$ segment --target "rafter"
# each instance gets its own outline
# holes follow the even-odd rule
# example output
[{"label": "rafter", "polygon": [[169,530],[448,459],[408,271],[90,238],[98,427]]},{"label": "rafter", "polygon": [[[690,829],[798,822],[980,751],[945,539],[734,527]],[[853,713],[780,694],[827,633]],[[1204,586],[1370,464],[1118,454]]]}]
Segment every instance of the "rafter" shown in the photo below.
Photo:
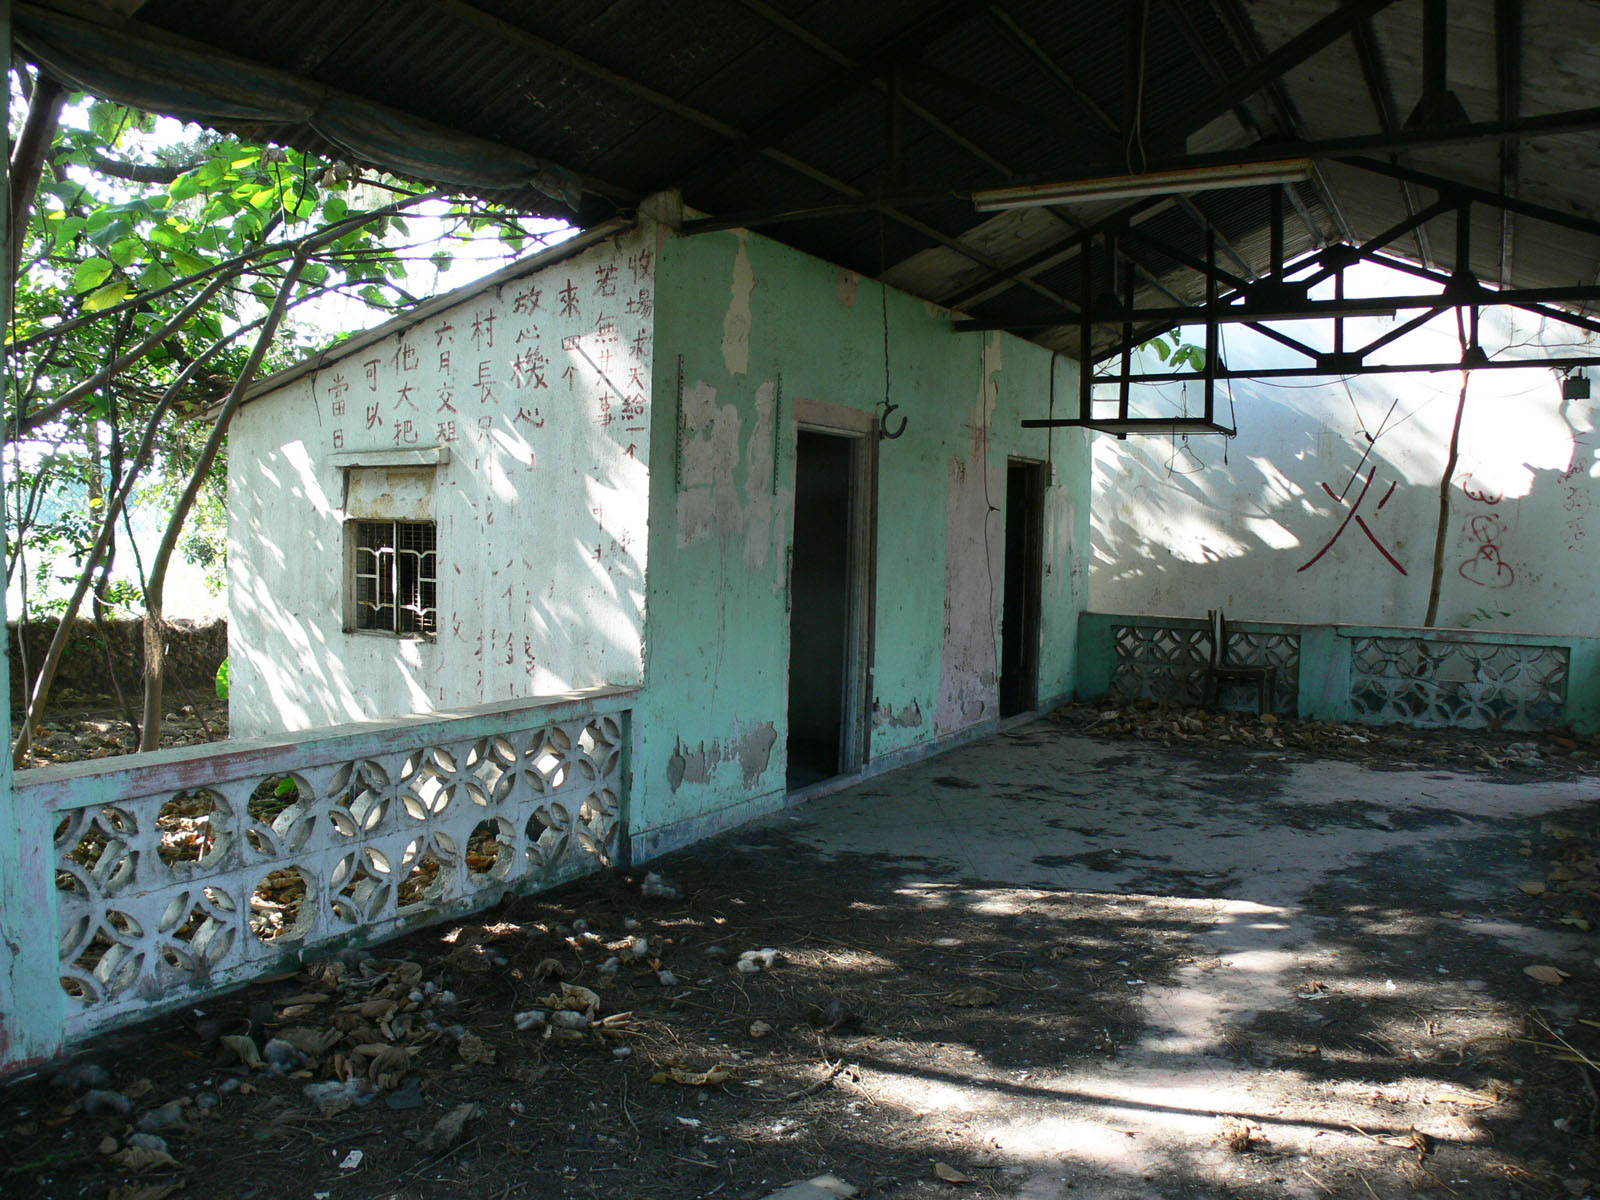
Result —
[{"label": "rafter", "polygon": [[1348,0],[1345,5],[1317,21],[1241,74],[1186,108],[1183,121],[1171,131],[1181,137],[1187,137],[1230,109],[1238,102],[1251,96],[1347,34],[1361,21],[1369,19],[1395,0]]},{"label": "rafter", "polygon": [[[1218,15],[1238,51],[1247,65],[1254,65],[1267,55],[1266,49],[1254,27],[1244,13],[1238,0],[1214,0]],[[1307,126],[1281,77],[1265,87],[1263,94],[1277,117],[1281,129],[1296,140],[1308,140]],[[1314,169],[1312,181],[1319,198],[1343,240],[1350,243],[1357,240],[1334,191],[1320,165]],[[1312,233],[1320,245],[1327,242],[1319,230]]]},{"label": "rafter", "polygon": [[[1164,9],[1184,34],[1186,42],[1216,86],[1230,78],[1230,72],[1209,49],[1195,22],[1192,8],[1175,0],[1164,0]],[[1298,136],[1283,118],[1273,96],[1282,90],[1281,80],[1274,80],[1261,91],[1277,119],[1278,129],[1269,131],[1242,100],[1232,108],[1233,113],[1253,142],[1266,142],[1275,133],[1285,133]],[[1325,241],[1320,227],[1314,220],[1293,185],[1284,184],[1283,190],[1315,245],[1319,248]],[[1237,256],[1230,245],[1224,242],[1223,249],[1237,260]]]},{"label": "rafter", "polygon": [[[1521,112],[1523,0],[1495,0],[1495,17],[1498,113],[1502,120],[1515,119]],[[1520,144],[1515,138],[1502,139],[1499,151],[1500,191],[1512,199],[1518,198],[1520,184]],[[1500,283],[1509,287],[1512,278],[1515,231],[1515,213],[1509,208],[1500,211]]]},{"label": "rafter", "polygon": [[[835,69],[820,77],[800,95],[790,97],[776,110],[752,126],[731,146],[713,151],[681,173],[676,182],[687,193],[733,171],[755,157],[768,155],[785,139],[818,120],[854,92],[869,85],[886,94],[887,81],[896,69],[928,44],[955,31],[978,14],[982,6],[979,0],[959,0],[922,19],[915,29],[902,32],[870,59],[855,59],[836,50],[760,0],[736,0],[740,4],[832,61]],[[934,116],[918,104],[915,116]],[[940,132],[955,132],[940,121]]]},{"label": "rafter", "polygon": [[[1391,135],[1399,129],[1400,123],[1392,84],[1381,56],[1370,20],[1364,19],[1352,27],[1352,38],[1367,90],[1382,131]],[[1425,229],[1418,225],[1414,233],[1419,260],[1430,269],[1436,264],[1431,245]],[[1421,206],[1412,184],[1402,181],[1397,184],[1408,214],[1413,216]],[[1341,0],[1348,5],[1351,0]]]},{"label": "rafter", "polygon": [[[661,110],[736,144],[745,145],[750,137],[739,128],[471,4],[463,0],[429,0],[434,5],[516,44],[557,61],[569,68],[617,87]],[[885,216],[935,244],[944,246],[991,271],[1005,273],[1005,266],[992,256],[967,245],[897,209],[884,209]],[[756,152],[837,194],[859,203],[866,198],[865,191],[773,146],[761,146]],[[1060,304],[1068,304],[1065,298],[1032,280],[1023,280],[1021,285]],[[968,3],[957,7],[970,8]]]},{"label": "rafter", "polygon": [[1412,168],[1363,157],[1348,157],[1339,161],[1362,170],[1429,187],[1443,195],[1451,195],[1509,210],[1523,216],[1557,225],[1600,238],[1600,221],[1512,197]]}]

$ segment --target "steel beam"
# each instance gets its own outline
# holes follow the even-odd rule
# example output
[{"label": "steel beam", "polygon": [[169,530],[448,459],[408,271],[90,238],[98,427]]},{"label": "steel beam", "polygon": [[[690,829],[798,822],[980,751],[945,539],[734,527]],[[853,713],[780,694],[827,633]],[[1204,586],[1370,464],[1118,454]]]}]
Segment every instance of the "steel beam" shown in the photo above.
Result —
[{"label": "steel beam", "polygon": [[[1238,0],[1214,0],[1217,14],[1247,66],[1254,66],[1267,54],[1253,25],[1245,15]],[[1297,107],[1280,78],[1268,84],[1263,93],[1283,130],[1295,140],[1307,140],[1306,127]],[[1346,242],[1354,242],[1356,238],[1325,176],[1319,170],[1314,172],[1313,183],[1319,198]],[[1299,201],[1297,191],[1289,187],[1297,208],[1319,248],[1329,240]],[[1177,4],[1178,11],[1187,12],[1185,5]]]},{"label": "steel beam", "polygon": [[[1521,115],[1523,24],[1523,0],[1495,0],[1495,18],[1498,115],[1502,120],[1512,120]],[[1500,143],[1500,193],[1514,201],[1519,195],[1520,145],[1515,138],[1506,138]],[[1503,287],[1511,284],[1515,233],[1515,214],[1510,208],[1502,208],[1500,216],[1500,282]]]},{"label": "steel beam", "polygon": [[1340,158],[1344,164],[1370,172],[1419,184],[1433,189],[1445,196],[1468,199],[1600,238],[1600,221],[1595,220],[1469,185],[1411,168],[1362,157]]},{"label": "steel beam", "polygon": [[[1330,376],[1457,372],[1464,370],[1461,361],[1454,362],[1361,364],[1330,370],[1314,366],[1259,369],[1218,369],[1217,378],[1222,380],[1241,379],[1307,378]],[[1489,359],[1471,366],[1470,370],[1501,369],[1565,369],[1600,366],[1600,356],[1554,356],[1543,359]],[[1164,372],[1134,375],[1128,381],[1135,384],[1197,381],[1200,377],[1194,372]],[[1094,384],[1122,384],[1119,375],[1099,375],[1092,378]],[[1024,426],[1037,427],[1043,423],[1038,421],[1023,421]]]},{"label": "steel beam", "polygon": [[[1245,289],[1246,303],[1221,303],[1216,310],[1216,319],[1223,324],[1247,324],[1272,321],[1305,321],[1343,317],[1391,316],[1400,311],[1471,306],[1485,307],[1538,305],[1600,301],[1600,286],[1578,285],[1566,287],[1495,290],[1480,288],[1453,296],[1448,290],[1442,293],[1306,301],[1303,305],[1281,304],[1250,306]],[[1132,311],[1088,312],[1091,325],[1121,324],[1129,320],[1141,325],[1196,325],[1205,322],[1208,313],[1204,305],[1136,308]],[[1001,330],[1018,331],[1054,328],[1078,317],[1074,314],[1043,314],[1012,319],[998,318],[958,319],[952,323],[957,332],[971,332]]]},{"label": "steel beam", "polygon": [[[1192,6],[1175,0],[1163,0],[1164,10],[1184,34],[1186,42],[1212,80],[1213,86],[1224,83],[1233,75],[1210,50],[1194,20]],[[1267,105],[1278,119],[1278,132],[1302,139],[1304,133],[1285,117],[1279,98],[1283,93],[1281,80],[1275,80],[1263,89]],[[1292,185],[1284,184],[1282,189],[1315,244],[1320,247],[1325,241],[1321,231]],[[1232,108],[1233,113],[1252,141],[1259,142],[1270,140],[1267,130],[1242,100]],[[1244,268],[1246,274],[1254,274],[1253,270],[1234,253],[1233,248],[1224,241],[1222,249]]]},{"label": "steel beam", "polygon": [[[1365,83],[1382,131],[1390,135],[1399,129],[1400,123],[1391,81],[1382,60],[1370,20],[1362,20],[1352,30],[1352,38]],[[1419,225],[1414,229],[1419,261],[1430,268],[1435,265],[1431,244],[1423,227]],[[1398,185],[1408,215],[1415,215],[1421,206],[1413,184],[1401,180]]]},{"label": "steel beam", "polygon": [[1368,19],[1389,5],[1394,0],[1351,0],[1347,4],[1319,20],[1240,75],[1187,108],[1183,123],[1168,132],[1181,139],[1198,130],[1242,100],[1249,97],[1348,33],[1358,22]]},{"label": "steel beam", "polygon": [[[728,147],[712,151],[682,173],[676,182],[686,193],[716,177],[725,175],[757,156],[768,156],[782,140],[816,121],[852,93],[877,81],[882,85],[898,63],[972,18],[982,6],[977,0],[966,0],[945,5],[938,13],[922,22],[916,33],[903,32],[869,60],[831,57],[837,69],[824,75],[798,96],[791,97],[777,110],[755,124]],[[741,2],[758,15],[771,22],[774,14],[766,5]],[[794,37],[794,29],[778,25]]]},{"label": "steel beam", "polygon": [[[1600,105],[1573,110],[1482,122],[1470,122],[1316,140],[1261,143],[1239,149],[1150,159],[1145,168],[1150,171],[1208,167],[1240,166],[1296,158],[1330,158],[1342,160],[1349,156],[1433,148],[1510,137],[1524,138],[1588,132],[1600,129]],[[1126,162],[1109,161],[1091,165],[1066,177],[1037,182],[1068,182],[1128,175]]]}]

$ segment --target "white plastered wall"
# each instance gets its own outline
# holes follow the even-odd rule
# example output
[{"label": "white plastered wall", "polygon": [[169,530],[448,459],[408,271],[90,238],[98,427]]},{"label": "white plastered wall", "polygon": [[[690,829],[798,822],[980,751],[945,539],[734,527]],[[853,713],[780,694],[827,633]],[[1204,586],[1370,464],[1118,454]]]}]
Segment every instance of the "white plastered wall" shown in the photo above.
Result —
[{"label": "white plastered wall", "polygon": [[[1094,436],[1092,610],[1115,613],[1198,616],[1219,605],[1234,619],[1418,626],[1426,614],[1442,476],[1462,377],[1454,373],[1233,381],[1238,439]],[[1452,490],[1438,623],[1443,626],[1551,634],[1600,635],[1600,554],[1600,386],[1592,400],[1563,400],[1558,375],[1549,369],[1479,370],[1471,378]],[[1481,337],[1491,356],[1595,352],[1572,327],[1505,310],[1485,311]],[[1448,314],[1385,352],[1389,361],[1458,361],[1460,353],[1454,316]],[[1229,367],[1277,368],[1302,362],[1288,349],[1234,325],[1224,343]],[[1145,413],[1199,410],[1199,382],[1186,391],[1167,384],[1137,400]],[[1373,267],[1362,274],[1363,286],[1396,294],[1421,291],[1416,282]],[[1351,321],[1346,345],[1360,345],[1393,328],[1394,318]],[[1231,420],[1226,388],[1219,386],[1219,417]],[[1303,324],[1295,333],[1315,343],[1316,331]]]},{"label": "white plastered wall", "polygon": [[[492,287],[463,290],[459,303],[371,343],[327,352],[318,367],[251,401],[230,428],[229,519],[230,704],[234,736],[250,736],[642,680],[655,235],[647,226]],[[344,534],[349,470],[357,471],[357,498],[374,491],[372,470],[405,455],[447,461],[397,473],[387,504],[431,508],[438,542],[438,632],[432,640],[346,631]]]}]

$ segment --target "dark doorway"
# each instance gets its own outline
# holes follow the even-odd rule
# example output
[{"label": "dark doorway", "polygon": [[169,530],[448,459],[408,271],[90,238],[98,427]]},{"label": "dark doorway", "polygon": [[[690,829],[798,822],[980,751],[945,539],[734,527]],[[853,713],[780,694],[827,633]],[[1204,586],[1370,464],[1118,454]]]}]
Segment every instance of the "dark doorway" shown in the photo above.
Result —
[{"label": "dark doorway", "polygon": [[1038,691],[1045,494],[1048,481],[1046,464],[1012,460],[1008,465],[1005,526],[1004,588],[1001,647],[1000,714],[1002,718],[1034,710],[1038,705]]},{"label": "dark doorway", "polygon": [[802,429],[797,431],[793,541],[790,569],[790,636],[787,785],[791,791],[860,767],[863,755],[860,721],[866,564],[861,529],[867,491],[864,482],[868,443],[861,437]]}]

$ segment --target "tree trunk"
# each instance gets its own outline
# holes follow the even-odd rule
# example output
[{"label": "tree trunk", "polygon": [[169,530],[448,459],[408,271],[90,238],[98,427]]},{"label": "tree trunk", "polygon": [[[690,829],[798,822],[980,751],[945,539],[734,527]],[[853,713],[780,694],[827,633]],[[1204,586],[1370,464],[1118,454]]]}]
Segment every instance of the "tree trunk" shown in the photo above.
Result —
[{"label": "tree trunk", "polygon": [[10,160],[11,200],[11,269],[14,276],[19,263],[24,230],[42,169],[45,154],[53,139],[61,111],[67,97],[67,90],[54,79],[41,73],[36,80],[24,125],[19,135]]},{"label": "tree trunk", "polygon": [[151,566],[146,585],[144,627],[145,689],[140,752],[159,747],[166,668],[163,607],[166,575],[183,526],[222,445],[228,427],[274,336],[315,243],[315,238],[302,246],[288,269],[248,359],[219,410],[212,431],[171,516]]},{"label": "tree trunk", "polygon": [[[14,767],[21,767],[24,763],[66,645],[68,632],[96,575],[96,568],[114,534],[115,524],[131,493],[140,473],[149,462],[160,425],[179,393],[212,355],[208,351],[173,382],[146,422],[139,446],[126,474],[104,511],[99,532],[86,557],[84,567],[41,664],[30,695],[25,716],[12,750]],[[212,351],[220,350],[230,338],[217,342]]]},{"label": "tree trunk", "polygon": [[[1470,380],[1470,370],[1462,369],[1461,383],[1445,465],[1440,483],[1438,516],[1428,603],[1423,623],[1428,628],[1436,626],[1441,594],[1450,516],[1450,497],[1454,472],[1458,463],[1460,434]],[[1467,348],[1467,338],[1461,310],[1456,310],[1458,333],[1463,355]]]}]

